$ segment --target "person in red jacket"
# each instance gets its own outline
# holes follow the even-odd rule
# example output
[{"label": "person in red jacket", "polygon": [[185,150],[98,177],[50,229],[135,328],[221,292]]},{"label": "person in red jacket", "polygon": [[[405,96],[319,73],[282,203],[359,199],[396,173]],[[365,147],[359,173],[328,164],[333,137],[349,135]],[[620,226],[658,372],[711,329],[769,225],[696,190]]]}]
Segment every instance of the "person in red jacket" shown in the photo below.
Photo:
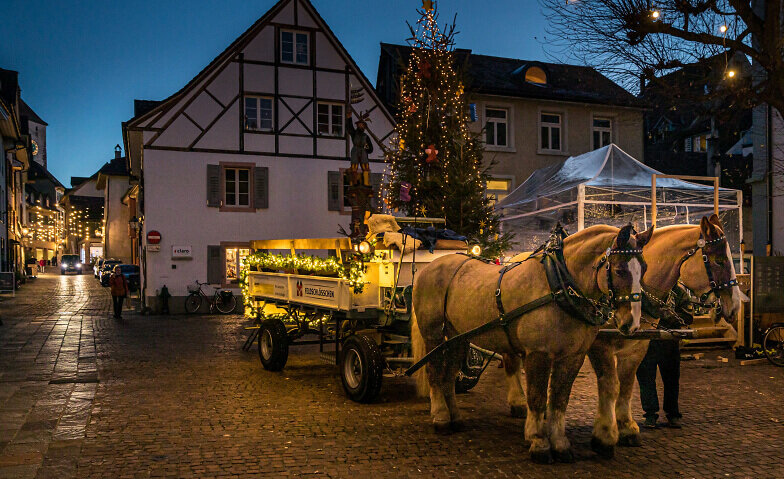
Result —
[{"label": "person in red jacket", "polygon": [[115,319],[121,319],[122,304],[129,291],[129,287],[128,282],[124,275],[121,272],[120,266],[116,266],[109,280],[110,291],[113,299],[114,315]]}]

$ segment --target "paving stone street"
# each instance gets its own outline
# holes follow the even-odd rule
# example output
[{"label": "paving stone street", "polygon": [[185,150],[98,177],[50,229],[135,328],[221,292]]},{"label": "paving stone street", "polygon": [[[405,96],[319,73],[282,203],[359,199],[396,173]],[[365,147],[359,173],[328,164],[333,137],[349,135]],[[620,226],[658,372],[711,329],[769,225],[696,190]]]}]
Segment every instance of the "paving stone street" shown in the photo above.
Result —
[{"label": "paving stone street", "polygon": [[[492,366],[474,390],[459,397],[467,418],[467,430],[450,436],[436,436],[429,425],[429,401],[413,397],[413,386],[406,380],[386,380],[379,402],[365,406],[346,399],[334,367],[321,363],[316,349],[293,350],[282,374],[263,371],[255,349],[243,353],[247,322],[238,315],[149,317],[127,311],[122,321],[111,318],[109,294],[90,276],[58,276],[46,273],[0,305],[0,478],[275,477],[616,477],[774,478],[783,476],[781,446],[784,439],[784,370],[766,364],[747,366],[716,361],[716,355],[731,356],[729,351],[709,352],[704,359],[683,363],[681,392],[684,429],[643,430],[643,447],[618,449],[614,460],[600,460],[588,448],[595,407],[595,377],[586,363],[574,386],[566,427],[577,456],[576,464],[536,465],[530,461],[522,436],[523,420],[510,417],[504,398],[502,370]],[[642,418],[635,392],[636,417]]]}]

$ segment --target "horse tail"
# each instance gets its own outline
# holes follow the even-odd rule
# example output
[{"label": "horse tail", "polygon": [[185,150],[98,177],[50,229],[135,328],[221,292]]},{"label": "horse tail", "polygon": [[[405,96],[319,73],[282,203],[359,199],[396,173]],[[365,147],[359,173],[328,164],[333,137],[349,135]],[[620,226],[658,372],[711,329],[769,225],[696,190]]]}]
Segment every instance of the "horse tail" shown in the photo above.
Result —
[{"label": "horse tail", "polygon": [[[411,320],[411,336],[412,352],[414,364],[424,357],[426,353],[426,349],[423,336],[420,331],[417,321],[415,312],[412,309]],[[418,397],[427,397],[429,394],[429,385],[425,367],[422,367],[412,375],[416,381],[416,393]]]}]

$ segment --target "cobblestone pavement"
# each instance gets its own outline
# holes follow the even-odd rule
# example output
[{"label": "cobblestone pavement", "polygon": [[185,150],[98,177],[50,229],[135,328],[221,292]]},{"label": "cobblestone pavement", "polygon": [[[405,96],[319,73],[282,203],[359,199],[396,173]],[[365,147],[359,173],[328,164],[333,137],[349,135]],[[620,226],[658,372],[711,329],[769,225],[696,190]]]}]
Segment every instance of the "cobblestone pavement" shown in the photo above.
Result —
[{"label": "cobblestone pavement", "polygon": [[[522,436],[523,420],[510,417],[504,399],[502,370],[491,367],[473,392],[458,397],[467,418],[467,431],[449,436],[437,436],[430,430],[428,400],[413,397],[413,386],[405,379],[386,380],[378,403],[363,406],[346,400],[334,367],[320,363],[315,348],[292,349],[288,365],[281,374],[263,371],[255,351],[241,352],[247,323],[237,316],[149,317],[128,314],[122,322],[110,318],[108,294],[90,277],[45,276],[24,288],[17,298],[0,303],[4,326],[0,326],[0,477],[50,477],[109,478],[164,477],[396,477],[652,477],[783,478],[781,447],[784,436],[784,370],[766,364],[740,367],[733,359],[723,364],[714,358],[730,352],[708,353],[705,359],[683,363],[681,404],[684,415],[684,429],[643,430],[643,447],[618,449],[614,460],[600,460],[588,448],[595,406],[595,377],[586,364],[575,383],[568,415],[567,431],[577,455],[577,464],[535,465],[529,460]],[[635,393],[636,415],[641,416]]]}]

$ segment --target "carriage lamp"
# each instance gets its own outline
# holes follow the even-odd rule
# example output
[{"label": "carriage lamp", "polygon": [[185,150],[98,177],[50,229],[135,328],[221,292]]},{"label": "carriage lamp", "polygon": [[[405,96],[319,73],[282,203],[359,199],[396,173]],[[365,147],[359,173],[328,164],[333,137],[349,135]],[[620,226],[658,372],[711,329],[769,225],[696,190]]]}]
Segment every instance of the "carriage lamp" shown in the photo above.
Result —
[{"label": "carriage lamp", "polygon": [[474,245],[470,248],[469,253],[475,256],[479,256],[481,253],[481,247],[478,245]]},{"label": "carriage lamp", "polygon": [[660,12],[656,10],[652,11],[651,15],[654,20],[659,19],[660,15]]},{"label": "carriage lamp", "polygon": [[373,249],[372,245],[367,241],[363,241],[359,243],[358,247],[358,251],[363,255],[371,253]]}]

